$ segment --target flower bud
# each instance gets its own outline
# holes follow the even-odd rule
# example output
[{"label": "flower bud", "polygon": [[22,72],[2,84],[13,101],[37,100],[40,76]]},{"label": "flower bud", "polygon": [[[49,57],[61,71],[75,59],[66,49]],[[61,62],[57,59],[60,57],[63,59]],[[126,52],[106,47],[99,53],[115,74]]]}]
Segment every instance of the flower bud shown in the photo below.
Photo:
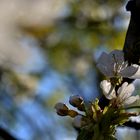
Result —
[{"label": "flower bud", "polygon": [[85,120],[84,122],[84,117],[81,115],[77,115],[74,119],[73,124],[76,128],[80,128],[86,124]]},{"label": "flower bud", "polygon": [[72,106],[76,107],[81,111],[85,110],[84,109],[84,107],[83,102],[84,104],[83,98],[78,95],[74,95],[70,97],[69,102]]},{"label": "flower bud", "polygon": [[55,106],[56,111],[58,115],[63,116],[67,116],[69,111],[68,107],[63,103],[57,103]]}]

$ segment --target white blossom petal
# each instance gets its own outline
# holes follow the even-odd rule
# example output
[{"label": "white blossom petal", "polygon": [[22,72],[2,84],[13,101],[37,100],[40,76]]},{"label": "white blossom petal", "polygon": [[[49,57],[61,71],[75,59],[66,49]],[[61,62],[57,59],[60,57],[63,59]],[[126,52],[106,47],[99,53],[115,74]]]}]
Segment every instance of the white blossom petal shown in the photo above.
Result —
[{"label": "white blossom petal", "polygon": [[131,96],[135,89],[135,88],[133,84],[129,84],[126,88],[125,90],[125,94],[124,98],[127,98]]},{"label": "white blossom petal", "polygon": [[129,77],[129,78],[134,79],[140,79],[140,66],[139,66],[135,64],[136,65],[132,65],[137,68],[137,70],[134,74],[134,75]]},{"label": "white blossom petal", "polygon": [[[97,65],[98,69],[106,76],[113,76],[112,70],[114,69],[112,69],[113,67],[113,65],[111,69],[110,65],[112,65],[113,64],[111,59],[110,58],[107,53],[103,52],[99,58],[97,62],[98,62]],[[110,69],[107,68],[109,68],[110,66]]]},{"label": "white blossom petal", "polygon": [[133,84],[129,84],[129,86],[127,82],[124,82],[126,83],[122,83],[124,84],[119,88],[117,94],[118,92],[118,98],[120,98],[120,100],[123,100],[131,96],[135,89],[134,85]]},{"label": "white blossom petal", "polygon": [[102,74],[108,77],[113,77],[114,74],[113,74],[111,70],[109,70],[107,66],[101,64],[97,64],[98,69],[99,69]]},{"label": "white blossom petal", "polygon": [[135,96],[132,96],[126,99],[124,102],[125,105],[131,104],[138,100],[139,100],[139,95]]},{"label": "white blossom petal", "polygon": [[110,62],[107,52],[106,54],[104,51],[98,59],[99,63],[104,64],[106,64]]},{"label": "white blossom petal", "polygon": [[107,99],[111,99],[116,98],[115,90],[112,86],[111,83],[106,80],[102,80],[104,81],[101,81],[100,85],[101,89],[102,87],[103,93]]},{"label": "white blossom petal", "polygon": [[[114,61],[114,62],[117,61],[118,62],[118,64],[121,64],[124,61],[124,54],[122,50],[114,50],[114,51],[110,52],[110,54],[109,54],[110,58],[113,58],[112,60]],[[115,56],[115,59],[113,58],[113,55]],[[114,60],[115,60],[115,61]]]},{"label": "white blossom petal", "polygon": [[121,87],[120,86],[117,92],[120,99],[121,99],[125,96],[125,92],[126,88],[128,85],[128,83],[126,82],[124,82]]},{"label": "white blossom petal", "polygon": [[[131,77],[129,78],[133,77],[133,75],[135,75],[138,70],[138,64],[137,66],[133,65],[126,67],[125,69],[120,72],[120,74],[124,77]],[[140,74],[139,72],[139,76],[140,78]],[[133,79],[134,78],[132,78],[132,79]]]}]

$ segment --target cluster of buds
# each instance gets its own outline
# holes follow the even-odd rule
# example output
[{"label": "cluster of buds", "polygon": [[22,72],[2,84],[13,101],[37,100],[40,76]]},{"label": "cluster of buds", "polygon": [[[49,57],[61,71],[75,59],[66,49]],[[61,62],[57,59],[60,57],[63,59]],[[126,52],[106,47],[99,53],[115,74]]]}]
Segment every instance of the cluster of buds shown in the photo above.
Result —
[{"label": "cluster of buds", "polygon": [[[88,140],[89,139],[95,140],[99,138],[99,137],[104,139],[102,140],[109,139],[110,139],[114,137],[116,125],[117,126],[127,121],[130,116],[136,116],[136,114],[128,113],[125,112],[123,108],[117,108],[115,107],[111,104],[102,109],[101,108],[99,105],[99,100],[97,99],[93,102],[91,102],[87,104],[85,104],[83,98],[77,95],[75,95],[70,97],[69,102],[73,107],[77,108],[77,111],[69,109],[64,103],[57,103],[55,106],[56,111],[58,115],[63,116],[69,116],[73,118],[74,118],[73,123],[74,127],[79,128],[81,131],[79,135],[78,136],[77,140],[80,140],[80,137],[84,137],[84,136],[86,132],[86,139]],[[92,132],[92,138],[88,138],[87,136],[91,134]]]},{"label": "cluster of buds", "polygon": [[78,95],[72,95],[74,96],[70,96],[69,101],[70,105],[71,105],[77,109],[76,111],[68,108],[64,103],[57,103],[55,106],[56,111],[58,115],[63,116],[70,116],[70,117],[74,118],[74,119],[73,123],[75,127],[79,128],[85,124],[85,116],[84,114],[86,113],[81,114],[81,112],[85,112],[85,105],[84,101],[82,97]]}]

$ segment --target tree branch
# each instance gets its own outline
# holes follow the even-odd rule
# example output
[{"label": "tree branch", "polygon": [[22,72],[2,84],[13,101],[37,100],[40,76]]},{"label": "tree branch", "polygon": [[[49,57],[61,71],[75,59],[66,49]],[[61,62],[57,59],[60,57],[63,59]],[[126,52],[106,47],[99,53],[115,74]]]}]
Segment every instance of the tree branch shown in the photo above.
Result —
[{"label": "tree branch", "polygon": [[131,0],[127,3],[126,8],[126,10],[131,12],[130,22],[129,25],[126,36],[123,50],[124,50],[125,59],[129,62],[129,64],[133,63],[134,64],[140,64],[140,60],[139,62],[140,56],[140,2],[139,2],[136,0]]},{"label": "tree branch", "polygon": [[0,138],[2,138],[4,140],[18,140],[13,136],[11,135],[8,131],[1,127],[0,128]]},{"label": "tree branch", "polygon": [[[131,64],[140,64],[140,0],[131,0],[127,3],[126,8],[126,10],[131,12],[130,22],[128,28],[126,36],[123,50],[124,52],[125,58],[129,63],[129,64],[133,63]],[[137,130],[140,130],[140,123],[134,122],[128,121],[130,122],[127,122],[123,125],[125,126],[133,128]],[[128,79],[124,79],[128,82],[132,82],[132,80]]]}]

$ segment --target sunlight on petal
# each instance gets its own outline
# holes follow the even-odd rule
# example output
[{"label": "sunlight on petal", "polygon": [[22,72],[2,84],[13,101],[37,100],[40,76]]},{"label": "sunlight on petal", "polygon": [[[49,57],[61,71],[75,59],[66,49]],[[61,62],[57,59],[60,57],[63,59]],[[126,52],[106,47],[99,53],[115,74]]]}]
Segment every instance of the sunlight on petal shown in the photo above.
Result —
[{"label": "sunlight on petal", "polygon": [[126,105],[131,104],[138,100],[139,100],[139,95],[135,96],[132,96],[125,100],[124,103]]}]

